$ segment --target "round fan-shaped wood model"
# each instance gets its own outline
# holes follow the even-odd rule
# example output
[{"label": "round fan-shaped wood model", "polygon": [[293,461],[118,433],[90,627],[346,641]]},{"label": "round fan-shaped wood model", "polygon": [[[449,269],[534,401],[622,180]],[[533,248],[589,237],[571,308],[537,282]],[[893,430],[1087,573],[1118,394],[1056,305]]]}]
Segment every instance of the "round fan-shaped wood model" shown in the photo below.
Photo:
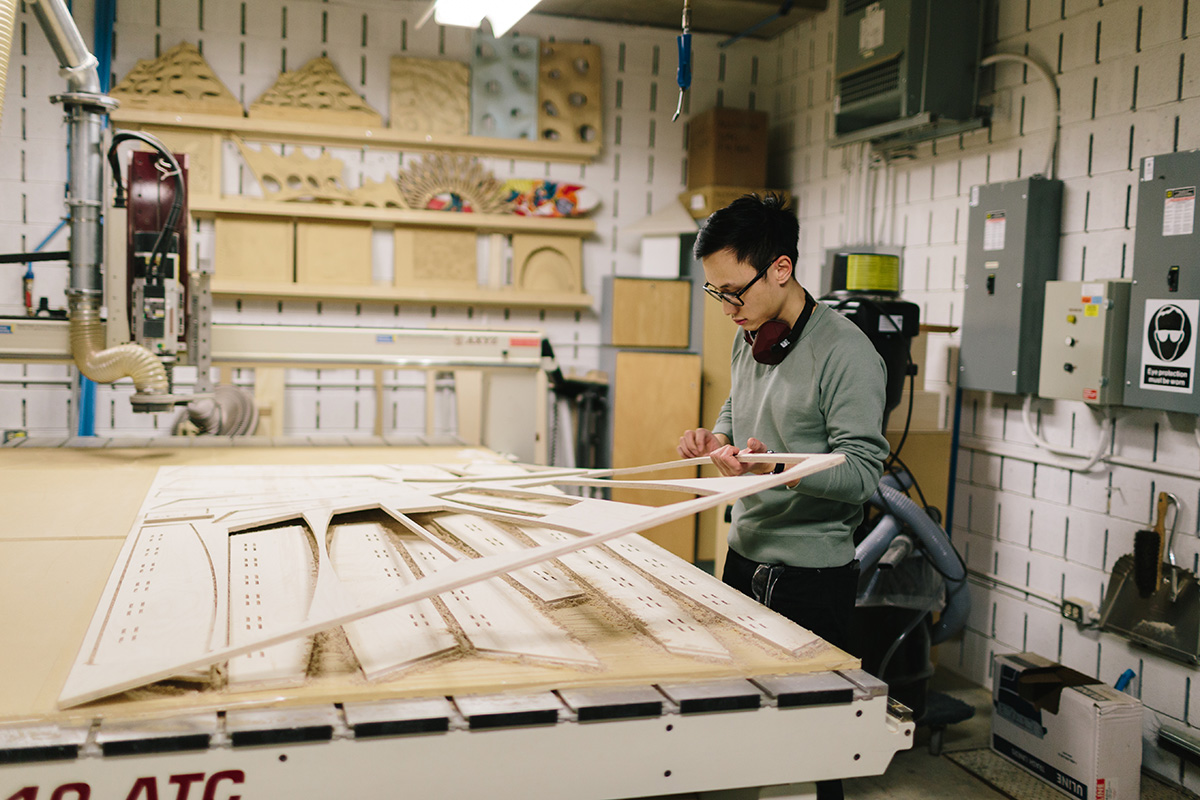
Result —
[{"label": "round fan-shaped wood model", "polygon": [[427,155],[399,174],[398,182],[401,191],[412,209],[441,208],[482,213],[505,213],[511,209],[501,182],[471,156],[439,153]]}]

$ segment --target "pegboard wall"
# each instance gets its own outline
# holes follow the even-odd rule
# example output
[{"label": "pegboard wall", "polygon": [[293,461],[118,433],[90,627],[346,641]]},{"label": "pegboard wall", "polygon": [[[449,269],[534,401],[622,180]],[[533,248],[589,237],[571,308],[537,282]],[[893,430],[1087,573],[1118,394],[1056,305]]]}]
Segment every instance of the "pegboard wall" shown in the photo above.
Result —
[{"label": "pegboard wall", "polygon": [[[604,276],[640,274],[639,240],[619,231],[672,201],[686,186],[686,115],[718,104],[754,108],[759,87],[769,81],[761,42],[746,41],[718,53],[717,36],[693,35],[694,83],[679,123],[670,121],[676,104],[674,32],[531,15],[514,29],[521,35],[598,44],[603,62],[603,154],[595,163],[580,165],[490,158],[482,161],[499,177],[553,178],[582,183],[600,194],[596,235],[583,243],[584,289],[598,305]],[[115,28],[112,79],[119,82],[139,59],[151,58],[185,40],[197,44],[220,78],[246,107],[270,87],[282,70],[299,68],[311,58],[326,54],[349,83],[386,117],[388,110],[390,58],[396,55],[471,61],[472,30],[417,23],[429,4],[394,0],[332,3],[304,0],[120,0]],[[0,134],[0,252],[19,252],[36,247],[65,215],[66,135],[59,110],[47,98],[65,89],[54,57],[32,13],[23,3],[18,17]],[[217,302],[214,321],[271,324],[542,329],[550,339],[562,367],[582,372],[600,367],[600,308],[583,311],[365,304],[343,302],[230,300]],[[375,416],[372,371],[287,371],[287,433],[371,432]],[[70,376],[66,367],[0,365],[0,429],[23,428],[34,434],[72,434]],[[130,383],[97,387],[97,434],[157,433],[169,426],[169,415],[133,415],[129,410]],[[331,155],[346,162],[345,181],[350,188],[395,174],[420,154],[330,148]],[[423,420],[424,392],[403,373],[387,373],[384,421],[396,420],[396,432],[404,432],[404,420]],[[35,297],[48,297],[51,308],[65,307],[66,266],[35,264]],[[21,314],[21,265],[1,265],[0,314]],[[244,167],[220,176],[225,193],[258,192],[253,175]],[[76,0],[73,11],[86,41],[92,42],[93,3]],[[45,246],[49,249],[65,249],[65,229]],[[252,385],[253,371],[238,371],[233,380]],[[177,369],[177,382],[185,388],[195,376]]]},{"label": "pegboard wall", "polygon": [[[1059,459],[1035,448],[1021,420],[1022,397],[981,392],[964,392],[951,535],[972,569],[1019,588],[998,588],[984,579],[971,581],[972,614],[964,637],[939,647],[938,663],[989,687],[993,653],[1031,650],[1112,684],[1127,667],[1138,673],[1129,690],[1145,702],[1145,766],[1200,791],[1200,769],[1160,750],[1153,740],[1160,725],[1200,728],[1200,705],[1190,701],[1196,670],[1139,650],[1114,635],[1084,632],[1060,617],[1053,599],[1074,596],[1099,606],[1115,560],[1132,551],[1135,531],[1150,526],[1157,491],[1171,491],[1183,501],[1175,552],[1181,565],[1194,571],[1200,566],[1200,457],[1194,416],[1128,409],[1119,411],[1106,452],[1115,460],[1090,473],[1063,468]],[[972,185],[1017,179],[1045,171],[1053,121],[1053,104],[1045,83],[1021,65],[1002,64],[983,72],[983,103],[995,109],[992,128],[917,146],[909,156],[869,169],[861,147],[829,148],[824,144],[831,130],[836,9],[773,39],[771,56],[777,79],[767,107],[772,116],[772,163],[776,175],[790,176],[801,219],[801,281],[816,288],[825,247],[871,243],[904,247],[903,295],[921,306],[924,323],[959,325],[962,313],[968,195]],[[1139,158],[1200,147],[1200,3],[1177,0],[994,0],[986,4],[985,53],[1024,53],[1046,64],[1059,83],[1062,113],[1056,176],[1065,182],[1059,279],[1073,280],[1131,277]],[[1057,445],[1091,452],[1099,442],[1100,422],[1084,403],[1036,400],[1033,407],[1042,437]],[[945,381],[951,360],[946,352],[932,353],[926,380]]]}]

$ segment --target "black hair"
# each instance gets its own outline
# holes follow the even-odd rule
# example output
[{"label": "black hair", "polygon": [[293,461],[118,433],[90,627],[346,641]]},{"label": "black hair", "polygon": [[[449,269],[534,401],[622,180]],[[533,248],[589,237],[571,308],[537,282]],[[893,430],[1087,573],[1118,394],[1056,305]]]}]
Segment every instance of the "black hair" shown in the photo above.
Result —
[{"label": "black hair", "polygon": [[693,251],[694,259],[699,260],[725,249],[732,250],[738,261],[747,263],[758,271],[780,256],[789,256],[795,269],[798,256],[799,224],[793,210],[781,195],[772,192],[761,197],[757,194],[746,194],[709,216],[697,236]]}]

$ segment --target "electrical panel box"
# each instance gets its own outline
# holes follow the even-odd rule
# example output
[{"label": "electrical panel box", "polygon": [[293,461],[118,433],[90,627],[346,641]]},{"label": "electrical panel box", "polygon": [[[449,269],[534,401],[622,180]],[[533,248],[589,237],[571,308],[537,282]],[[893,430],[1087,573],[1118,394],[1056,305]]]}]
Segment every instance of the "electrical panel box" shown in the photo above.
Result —
[{"label": "electrical panel box", "polygon": [[962,320],[959,383],[963,388],[1008,393],[1034,393],[1038,385],[1046,281],[1057,278],[1063,182],[1036,177],[1027,179],[971,187],[967,235],[966,285]]},{"label": "electrical panel box", "polygon": [[913,134],[922,129],[945,136],[951,123],[971,120],[976,116],[983,19],[983,0],[840,0],[837,28],[836,89],[834,112],[835,143],[892,138],[908,134],[913,141],[928,137]]},{"label": "electrical panel box", "polygon": [[1123,396],[1129,303],[1131,280],[1106,281],[1050,281],[1046,283],[1039,386],[1038,394],[1042,397],[1081,401],[1099,405],[1120,405]]},{"label": "electrical panel box", "polygon": [[1188,151],[1142,158],[1139,175],[1130,317],[1127,347],[1124,405],[1200,414],[1200,394],[1197,390],[1197,338],[1200,321],[1200,230],[1196,226],[1196,194],[1200,181],[1200,151]]}]

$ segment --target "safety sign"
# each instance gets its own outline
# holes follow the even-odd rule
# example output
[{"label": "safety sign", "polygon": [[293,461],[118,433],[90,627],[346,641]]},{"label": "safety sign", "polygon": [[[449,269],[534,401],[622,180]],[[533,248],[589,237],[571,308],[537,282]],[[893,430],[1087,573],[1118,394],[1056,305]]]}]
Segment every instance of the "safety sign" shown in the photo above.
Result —
[{"label": "safety sign", "polygon": [[1200,315],[1200,300],[1175,300],[1147,299],[1145,313],[1145,329],[1141,331],[1142,351],[1140,386],[1143,389],[1191,394],[1194,389],[1197,322]]}]

